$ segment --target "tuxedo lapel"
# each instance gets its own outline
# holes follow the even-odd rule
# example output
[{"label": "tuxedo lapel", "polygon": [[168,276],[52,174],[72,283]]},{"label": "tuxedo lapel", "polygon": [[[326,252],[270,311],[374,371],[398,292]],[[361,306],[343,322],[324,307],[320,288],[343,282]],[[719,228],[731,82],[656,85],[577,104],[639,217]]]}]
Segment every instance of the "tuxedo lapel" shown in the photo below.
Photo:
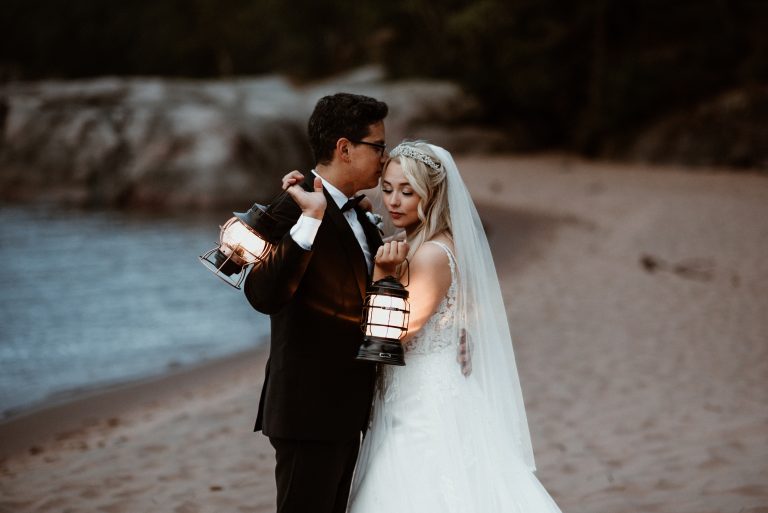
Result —
[{"label": "tuxedo lapel", "polygon": [[355,210],[358,219],[364,231],[372,257],[376,255],[377,250],[382,244],[381,236],[378,230],[372,222],[367,217],[364,210],[360,207],[356,205]]},{"label": "tuxedo lapel", "polygon": [[[327,204],[325,214],[328,219],[335,225],[336,231],[339,235],[339,242],[348,257],[360,291],[361,297],[365,297],[369,278],[368,267],[361,247],[352,229],[338,206],[324,186],[323,190]],[[372,257],[375,254],[382,241],[377,229],[366,217],[362,209],[358,205],[354,209],[365,234]],[[304,179],[301,185],[304,189],[310,192],[314,190],[313,186],[315,175],[310,172],[304,174]]]},{"label": "tuxedo lapel", "polygon": [[368,279],[367,266],[363,252],[351,227],[327,190],[324,189],[327,205],[325,214],[334,225],[339,236],[339,242],[349,257],[350,263],[360,290],[361,297],[365,297]]}]

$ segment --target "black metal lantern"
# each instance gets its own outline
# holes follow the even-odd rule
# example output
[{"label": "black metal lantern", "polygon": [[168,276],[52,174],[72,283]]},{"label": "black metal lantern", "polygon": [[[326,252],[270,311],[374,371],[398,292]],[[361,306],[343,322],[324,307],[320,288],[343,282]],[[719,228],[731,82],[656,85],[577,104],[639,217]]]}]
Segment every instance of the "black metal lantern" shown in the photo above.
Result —
[{"label": "black metal lantern", "polygon": [[202,264],[225,282],[238,290],[246,275],[244,269],[262,259],[270,249],[274,242],[269,235],[277,222],[275,218],[269,213],[269,208],[259,204],[254,204],[247,212],[243,213],[234,212],[232,217],[220,228],[220,238],[217,246],[199,257]]},{"label": "black metal lantern", "polygon": [[364,340],[358,352],[357,359],[365,360],[394,365],[405,365],[404,352],[401,339],[407,334],[409,314],[410,310],[408,300],[409,293],[399,281],[392,276],[387,276],[370,285],[367,292],[363,311],[362,328],[365,335]]}]

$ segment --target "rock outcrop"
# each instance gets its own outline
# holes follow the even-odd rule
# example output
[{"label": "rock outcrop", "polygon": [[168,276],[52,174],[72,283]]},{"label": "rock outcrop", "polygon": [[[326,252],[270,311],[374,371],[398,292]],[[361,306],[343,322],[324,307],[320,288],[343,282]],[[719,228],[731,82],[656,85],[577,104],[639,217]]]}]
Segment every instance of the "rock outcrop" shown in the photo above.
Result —
[{"label": "rock outcrop", "polygon": [[162,207],[207,207],[265,201],[277,191],[280,176],[290,169],[307,169],[313,164],[306,134],[306,123],[313,106],[322,95],[342,91],[362,93],[387,101],[391,112],[387,120],[388,142],[395,143],[404,137],[428,137],[435,142],[458,150],[485,149],[504,140],[500,134],[474,129],[465,124],[475,115],[477,104],[454,84],[434,81],[383,82],[379,69],[365,68],[327,82],[297,88],[281,77],[273,76],[221,81],[173,80],[145,78],[108,78],[60,82],[11,83],[0,88],[0,197],[7,199],[45,199],[83,205]]}]

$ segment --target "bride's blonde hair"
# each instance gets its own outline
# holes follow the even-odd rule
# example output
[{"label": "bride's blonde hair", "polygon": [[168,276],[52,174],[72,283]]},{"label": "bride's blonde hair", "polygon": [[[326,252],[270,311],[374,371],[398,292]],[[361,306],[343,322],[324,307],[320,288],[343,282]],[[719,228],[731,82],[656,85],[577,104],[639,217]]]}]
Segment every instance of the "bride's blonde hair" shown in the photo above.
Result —
[{"label": "bride's blonde hair", "polygon": [[405,141],[392,150],[387,166],[393,160],[400,164],[404,175],[416,194],[420,197],[417,209],[418,218],[421,222],[409,242],[410,246],[407,257],[409,261],[422,245],[427,241],[444,232],[451,236],[451,225],[448,201],[446,173],[438,158],[431,148],[429,144],[423,141]]}]

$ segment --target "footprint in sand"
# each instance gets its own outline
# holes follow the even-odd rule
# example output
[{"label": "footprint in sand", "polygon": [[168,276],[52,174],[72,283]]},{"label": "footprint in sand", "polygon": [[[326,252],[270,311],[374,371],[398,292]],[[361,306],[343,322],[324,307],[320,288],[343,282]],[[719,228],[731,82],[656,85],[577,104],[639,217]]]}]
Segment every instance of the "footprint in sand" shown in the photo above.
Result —
[{"label": "footprint in sand", "polygon": [[185,502],[180,505],[174,508],[174,513],[199,513],[199,507],[193,503],[189,502]]},{"label": "footprint in sand", "polygon": [[710,458],[696,466],[703,470],[712,469],[729,465],[730,461],[715,454],[711,453]]},{"label": "footprint in sand", "polygon": [[676,483],[666,479],[661,478],[657,481],[654,488],[658,490],[674,490],[683,488],[683,484]]},{"label": "footprint in sand", "polygon": [[146,445],[140,448],[140,453],[142,456],[147,455],[163,452],[169,448],[165,445],[157,444],[152,444],[150,445]]},{"label": "footprint in sand", "polygon": [[714,276],[715,263],[711,259],[701,258],[691,258],[682,260],[676,263],[672,263],[654,255],[644,254],[639,259],[639,263],[644,270],[651,274],[659,271],[672,273],[686,279],[698,281],[711,281]]},{"label": "footprint in sand", "polygon": [[101,496],[101,489],[96,487],[88,487],[79,494],[79,497],[86,499],[92,499],[97,498]]}]

